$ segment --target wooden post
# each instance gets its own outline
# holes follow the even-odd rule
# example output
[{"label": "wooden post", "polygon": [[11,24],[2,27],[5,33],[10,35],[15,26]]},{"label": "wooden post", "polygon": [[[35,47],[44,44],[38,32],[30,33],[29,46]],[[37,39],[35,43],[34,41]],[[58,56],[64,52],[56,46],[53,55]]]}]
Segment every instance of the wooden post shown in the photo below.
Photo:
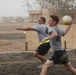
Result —
[{"label": "wooden post", "polygon": [[23,32],[25,35],[25,49],[27,52],[28,48],[28,42],[26,40],[26,32],[25,31]]},{"label": "wooden post", "polygon": [[66,43],[66,39],[64,42],[64,48],[67,49]]},{"label": "wooden post", "polygon": [[28,49],[28,42],[25,42],[26,52]]}]

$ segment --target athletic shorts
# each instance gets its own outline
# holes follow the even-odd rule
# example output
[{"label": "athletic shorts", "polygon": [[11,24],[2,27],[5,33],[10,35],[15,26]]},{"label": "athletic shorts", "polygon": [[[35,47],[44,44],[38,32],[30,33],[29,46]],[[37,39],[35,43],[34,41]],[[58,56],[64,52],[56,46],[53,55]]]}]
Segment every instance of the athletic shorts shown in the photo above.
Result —
[{"label": "athletic shorts", "polygon": [[49,60],[51,60],[55,63],[53,64],[65,64],[69,62],[69,60],[67,54],[65,50],[61,51],[63,50],[58,50],[60,51],[56,51],[54,54]]},{"label": "athletic shorts", "polygon": [[49,42],[47,43],[42,44],[36,49],[36,53],[37,51],[40,55],[44,55],[47,54],[47,53],[50,49],[50,43]]}]

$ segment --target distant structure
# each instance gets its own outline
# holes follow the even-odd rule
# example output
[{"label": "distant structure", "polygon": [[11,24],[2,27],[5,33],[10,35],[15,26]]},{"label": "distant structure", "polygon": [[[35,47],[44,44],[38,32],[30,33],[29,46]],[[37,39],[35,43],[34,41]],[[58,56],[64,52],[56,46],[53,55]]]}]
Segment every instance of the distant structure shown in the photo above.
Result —
[{"label": "distant structure", "polygon": [[[49,16],[53,14],[54,15],[55,13],[58,17],[59,15],[60,21],[61,24],[63,22],[61,20],[63,16],[60,14],[59,13],[57,10],[51,9],[50,11],[47,9],[43,9],[41,10],[30,10],[29,13],[29,21],[33,22],[37,22],[38,18],[41,16],[42,16],[46,17],[47,21],[49,20]],[[67,15],[71,16],[73,19],[73,23],[75,23],[76,25],[76,11],[74,10],[72,11],[68,10],[70,11],[67,10],[65,11]]]},{"label": "distant structure", "polygon": [[12,23],[16,22],[16,18],[13,18],[12,21]]},{"label": "distant structure", "polygon": [[4,22],[3,21],[3,18],[0,18],[0,23]]},{"label": "distant structure", "polygon": [[32,22],[37,22],[37,21],[42,14],[41,10],[30,10],[29,13],[29,21]]},{"label": "distant structure", "polygon": [[20,17],[0,17],[0,23],[18,23],[25,22],[29,22],[26,20],[28,20],[25,16],[24,18]]}]

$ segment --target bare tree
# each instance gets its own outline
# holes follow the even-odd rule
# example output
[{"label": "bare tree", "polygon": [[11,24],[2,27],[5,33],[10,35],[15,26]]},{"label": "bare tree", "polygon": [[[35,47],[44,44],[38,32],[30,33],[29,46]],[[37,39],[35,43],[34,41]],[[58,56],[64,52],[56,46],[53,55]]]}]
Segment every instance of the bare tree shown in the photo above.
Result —
[{"label": "bare tree", "polygon": [[76,0],[37,0],[37,3],[40,5],[41,9],[46,8],[49,10],[50,13],[50,9],[53,8],[54,10],[58,10],[59,13],[63,15],[67,13],[65,12],[68,11],[76,10]]},{"label": "bare tree", "polygon": [[23,0],[22,4],[23,2],[23,5],[24,9],[25,7],[25,12],[27,12],[29,16],[29,11],[33,9],[32,4],[31,6],[30,0]]}]

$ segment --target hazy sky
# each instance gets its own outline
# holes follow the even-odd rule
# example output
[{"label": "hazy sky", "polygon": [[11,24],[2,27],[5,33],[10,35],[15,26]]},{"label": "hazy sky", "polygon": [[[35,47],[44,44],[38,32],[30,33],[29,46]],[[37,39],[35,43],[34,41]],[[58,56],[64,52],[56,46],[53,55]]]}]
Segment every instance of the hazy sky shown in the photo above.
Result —
[{"label": "hazy sky", "polygon": [[4,16],[8,17],[9,16],[21,16],[22,17],[28,15],[24,12],[27,10],[23,7],[23,2],[22,4],[23,0],[0,0],[0,17]]}]

